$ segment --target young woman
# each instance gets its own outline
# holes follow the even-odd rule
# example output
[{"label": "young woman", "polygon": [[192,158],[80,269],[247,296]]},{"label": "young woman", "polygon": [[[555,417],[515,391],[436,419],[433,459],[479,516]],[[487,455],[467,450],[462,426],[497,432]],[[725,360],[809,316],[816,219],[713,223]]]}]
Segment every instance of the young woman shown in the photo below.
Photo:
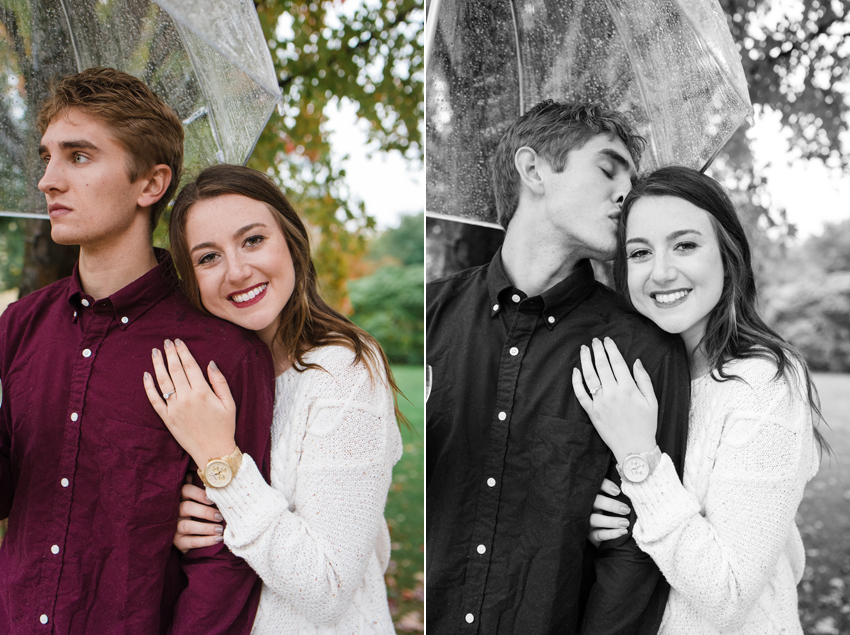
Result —
[{"label": "young woman", "polygon": [[[617,287],[634,308],[668,332],[680,334],[686,346],[691,374],[691,407],[684,477],[680,481],[668,456],[661,454],[654,441],[657,412],[651,381],[638,360],[633,366],[634,378],[614,342],[596,340],[582,350],[582,368],[573,370],[573,388],[597,431],[615,455],[622,478],[622,488],[636,510],[637,520],[633,534],[639,546],[652,557],[672,587],[660,631],[667,634],[753,633],[802,633],[797,608],[796,586],[803,574],[804,548],[794,521],[806,482],[816,473],[819,462],[818,443],[825,447],[812,421],[820,418],[814,388],[802,356],[762,321],[756,310],[756,294],[748,244],[730,199],[715,180],[687,168],[670,167],[659,170],[640,180],[625,201],[620,226],[620,245],[614,269]],[[593,514],[592,530],[615,533],[616,518]],[[615,507],[600,494],[598,508],[614,511]],[[602,491],[614,492],[609,481]]]},{"label": "young woman", "polygon": [[383,577],[391,548],[383,512],[394,466],[402,451],[394,398],[396,389],[387,360],[376,341],[328,306],[319,296],[306,228],[279,189],[264,174],[238,166],[221,165],[206,169],[176,197],[170,224],[171,247],[186,295],[201,309],[257,333],[271,350],[276,376],[274,416],[271,443],[271,486],[265,482],[251,457],[234,450],[235,407],[224,377],[212,362],[207,370],[212,391],[184,343],[165,340],[164,353],[153,351],[156,381],[146,372],[144,382],[149,399],[176,439],[200,466],[207,491],[186,484],[176,545],[183,550],[220,541],[221,525],[191,521],[191,517],[228,521],[222,539],[260,575],[264,585],[252,633],[393,633]]}]

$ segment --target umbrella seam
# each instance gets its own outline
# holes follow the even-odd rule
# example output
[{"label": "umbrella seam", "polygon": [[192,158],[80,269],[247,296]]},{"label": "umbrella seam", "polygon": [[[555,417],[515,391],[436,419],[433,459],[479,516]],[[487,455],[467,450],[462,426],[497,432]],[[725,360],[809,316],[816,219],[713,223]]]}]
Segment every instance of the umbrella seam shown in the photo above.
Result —
[{"label": "umbrella seam", "polygon": [[65,0],[60,0],[60,4],[64,13],[72,48],[74,55],[78,73],[82,72],[84,70],[77,47],[72,26],[70,20],[69,14],[66,5]]}]

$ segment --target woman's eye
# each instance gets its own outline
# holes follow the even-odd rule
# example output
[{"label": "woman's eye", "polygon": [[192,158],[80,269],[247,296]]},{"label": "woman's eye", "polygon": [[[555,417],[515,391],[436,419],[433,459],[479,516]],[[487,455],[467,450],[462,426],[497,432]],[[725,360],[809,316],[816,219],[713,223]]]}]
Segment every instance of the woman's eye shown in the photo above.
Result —
[{"label": "woman's eye", "polygon": [[214,261],[216,254],[212,253],[207,253],[200,257],[198,261],[198,265],[203,265],[208,264]]},{"label": "woman's eye", "polygon": [[698,247],[697,243],[691,242],[681,242],[676,245],[676,249],[680,251],[689,251]]},{"label": "woman's eye", "polygon": [[260,235],[250,236],[250,237],[246,238],[245,243],[248,246],[255,246],[260,244],[264,239],[264,237]]},{"label": "woman's eye", "polygon": [[640,260],[645,258],[649,256],[650,252],[646,249],[637,249],[632,251],[628,255],[628,259],[633,260]]}]

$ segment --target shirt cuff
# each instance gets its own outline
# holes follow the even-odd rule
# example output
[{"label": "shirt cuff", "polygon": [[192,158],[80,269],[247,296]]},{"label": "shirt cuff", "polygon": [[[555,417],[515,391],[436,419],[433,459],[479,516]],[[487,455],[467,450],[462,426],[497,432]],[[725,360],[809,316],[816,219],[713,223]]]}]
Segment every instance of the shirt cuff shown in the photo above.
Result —
[{"label": "shirt cuff", "polygon": [[226,535],[228,545],[236,546],[243,541],[249,542],[253,537],[246,534],[248,528],[266,527],[277,518],[282,509],[288,509],[288,503],[282,493],[267,483],[250,455],[243,454],[242,464],[231,482],[223,488],[206,488],[207,497],[215,503],[228,525]]},{"label": "shirt cuff", "polygon": [[622,490],[629,498],[637,514],[637,521],[632,534],[638,543],[650,543],[665,537],[695,514],[700,513],[700,507],[694,496],[685,489],[681,482],[670,457],[665,453],[652,473],[644,482],[635,484],[622,480]]}]

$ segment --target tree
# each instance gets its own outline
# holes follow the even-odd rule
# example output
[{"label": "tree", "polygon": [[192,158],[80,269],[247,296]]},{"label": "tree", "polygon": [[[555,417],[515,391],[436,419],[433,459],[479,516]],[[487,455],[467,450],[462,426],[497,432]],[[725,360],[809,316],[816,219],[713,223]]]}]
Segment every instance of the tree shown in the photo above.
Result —
[{"label": "tree", "polygon": [[402,216],[399,226],[385,231],[370,242],[367,255],[368,259],[380,262],[386,259],[393,260],[403,265],[424,264],[424,247],[423,234],[424,212]]},{"label": "tree", "polygon": [[421,0],[386,0],[375,6],[364,4],[349,14],[342,12],[343,2],[301,2],[289,0],[257,0],[258,15],[269,40],[284,96],[284,115],[274,117],[260,138],[249,165],[275,175],[319,237],[313,252],[324,296],[335,306],[345,308],[346,281],[350,276],[354,261],[362,256],[374,222],[361,202],[350,199],[345,184],[345,170],[334,165],[326,129],[326,107],[344,99],[356,104],[359,121],[368,124],[368,139],[384,152],[400,152],[411,162],[422,162],[422,149],[418,124],[423,115],[422,88],[423,78],[422,31],[424,20]]}]

